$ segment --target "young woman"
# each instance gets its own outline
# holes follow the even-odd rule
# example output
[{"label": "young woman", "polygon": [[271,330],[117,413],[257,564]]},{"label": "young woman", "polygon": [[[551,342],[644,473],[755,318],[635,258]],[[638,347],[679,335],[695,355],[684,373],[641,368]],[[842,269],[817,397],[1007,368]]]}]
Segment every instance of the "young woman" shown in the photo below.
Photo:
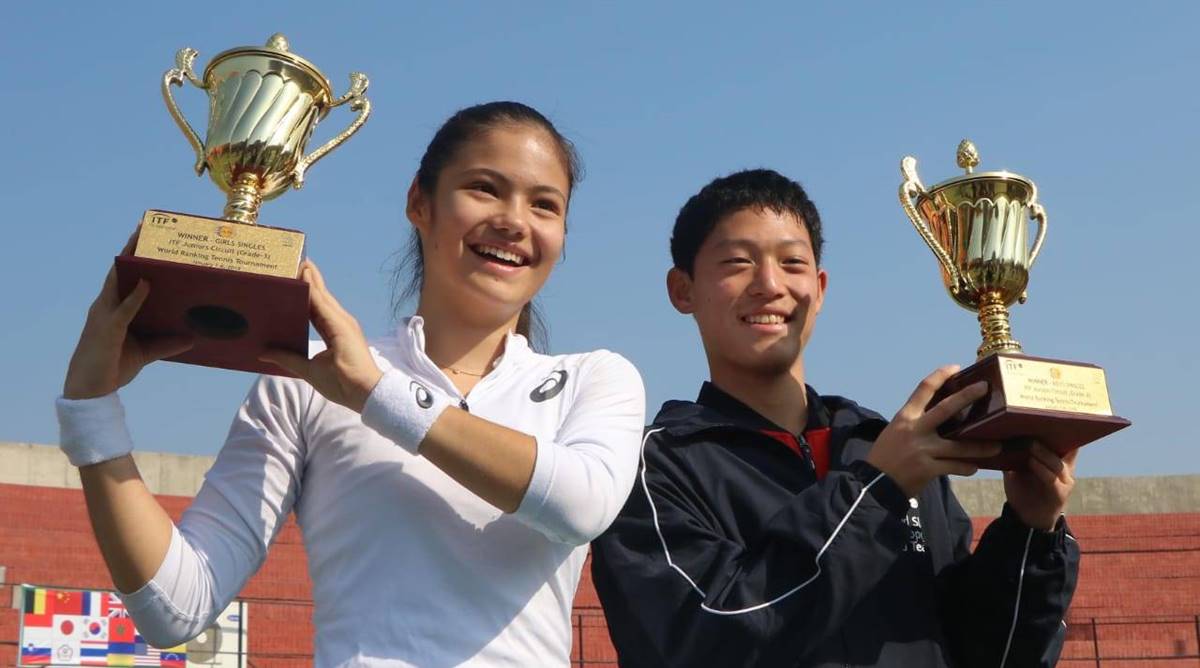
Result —
[{"label": "young woman", "polygon": [[407,213],[416,233],[419,308],[390,338],[368,345],[355,319],[342,309],[311,261],[301,271],[311,290],[311,319],[325,346],[311,359],[276,351],[263,356],[304,380],[262,377],[253,385],[204,484],[177,527],[139,479],[117,391],[147,363],[187,349],[187,341],[140,342],[125,332],[152,286],[142,284],[120,301],[112,274],[91,309],[58,402],[62,447],[80,472],[96,537],[116,584],[143,635],[154,644],[172,645],[199,633],[262,564],[274,535],[294,510],[303,533],[313,583],[316,666],[567,666],[571,644],[570,607],[589,542],[611,523],[633,485],[644,414],[644,390],[632,364],[610,351],[551,356],[530,347],[530,303],[562,253],[568,204],[578,169],[572,147],[540,113],[521,104],[502,101],[464,109],[448,120],[431,141],[408,194]]}]

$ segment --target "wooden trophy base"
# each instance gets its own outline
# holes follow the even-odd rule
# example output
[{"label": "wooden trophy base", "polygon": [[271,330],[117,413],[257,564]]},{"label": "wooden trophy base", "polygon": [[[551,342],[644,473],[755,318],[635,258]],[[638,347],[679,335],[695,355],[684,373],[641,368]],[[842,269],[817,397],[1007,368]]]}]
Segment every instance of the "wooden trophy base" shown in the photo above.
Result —
[{"label": "wooden trophy base", "polygon": [[1104,372],[1099,366],[1009,353],[996,353],[982,359],[958,373],[945,383],[932,400],[933,406],[946,396],[979,381],[987,381],[990,393],[939,427],[942,437],[957,440],[1001,441],[1005,447],[998,456],[984,460],[969,459],[982,468],[1000,470],[1020,470],[1028,465],[1028,449],[1035,440],[1061,455],[1131,425],[1129,420],[1113,415],[1109,401]]},{"label": "wooden trophy base", "polygon": [[133,290],[139,279],[147,280],[151,288],[148,298],[131,325],[131,330],[136,336],[149,338],[167,335],[185,335],[194,337],[195,345],[191,350],[167,359],[175,362],[285,376],[292,375],[281,368],[256,359],[269,348],[280,348],[308,356],[309,287],[303,280],[186,264],[129,255],[115,257],[119,293],[122,298]]}]

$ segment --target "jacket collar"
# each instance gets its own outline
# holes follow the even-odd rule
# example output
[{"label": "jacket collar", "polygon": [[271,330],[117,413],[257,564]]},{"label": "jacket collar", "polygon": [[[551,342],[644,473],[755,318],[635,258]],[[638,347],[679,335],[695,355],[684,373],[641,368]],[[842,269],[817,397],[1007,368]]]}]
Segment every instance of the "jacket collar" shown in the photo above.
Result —
[{"label": "jacket collar", "polygon": [[[786,431],[710,381],[705,381],[695,402],[710,408],[723,415],[734,426],[755,430]],[[829,420],[829,412],[825,407],[819,394],[811,387],[806,385],[807,421],[804,432],[828,426]]]},{"label": "jacket collar", "polygon": [[[664,403],[653,423],[653,427],[661,427],[674,436],[685,437],[713,429],[751,430],[756,432],[784,430],[711,382],[704,382],[696,402],[674,400]],[[863,408],[854,402],[839,396],[823,396],[806,384],[808,415],[805,431],[824,428],[855,427],[864,422],[876,422],[881,426],[887,423],[879,414]]]},{"label": "jacket collar", "polygon": [[[408,355],[425,355],[426,337],[424,330],[424,318],[418,315],[414,315],[405,319],[400,325],[397,332],[397,338],[403,351]],[[494,364],[494,369],[500,369],[503,365],[515,363],[532,351],[525,337],[513,331],[506,333],[504,351]]]},{"label": "jacket collar", "polygon": [[[424,321],[421,316],[413,315],[403,320],[398,326],[393,342],[399,367],[416,376],[443,387],[454,395],[457,391],[447,377],[426,354],[426,336],[424,330]],[[485,378],[497,378],[508,373],[519,366],[530,357],[535,355],[524,336],[511,331],[506,334],[503,352]]]}]

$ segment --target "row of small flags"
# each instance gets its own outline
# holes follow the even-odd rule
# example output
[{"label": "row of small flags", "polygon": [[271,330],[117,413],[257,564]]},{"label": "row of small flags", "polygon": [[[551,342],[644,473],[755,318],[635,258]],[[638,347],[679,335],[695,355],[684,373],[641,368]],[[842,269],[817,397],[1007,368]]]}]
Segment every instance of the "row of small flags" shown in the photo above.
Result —
[{"label": "row of small flags", "polygon": [[139,633],[120,599],[112,592],[66,590],[22,586],[22,623],[18,666],[42,667],[75,666],[150,666],[162,668],[186,668],[185,645],[164,649],[150,647]]}]

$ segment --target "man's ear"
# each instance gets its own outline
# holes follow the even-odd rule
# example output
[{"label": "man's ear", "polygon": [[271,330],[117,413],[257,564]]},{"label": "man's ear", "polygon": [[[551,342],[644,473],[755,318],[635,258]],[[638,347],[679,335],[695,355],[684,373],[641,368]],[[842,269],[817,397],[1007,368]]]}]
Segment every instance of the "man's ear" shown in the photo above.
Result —
[{"label": "man's ear", "polygon": [[406,214],[411,224],[421,232],[427,231],[431,221],[431,203],[429,199],[419,186],[418,179],[414,177],[407,194]]},{"label": "man's ear", "polygon": [[676,266],[668,271],[666,279],[668,296],[675,309],[682,314],[689,315],[695,311],[692,299],[692,278],[684,271]]},{"label": "man's ear", "polygon": [[818,293],[815,305],[815,312],[819,314],[823,305],[824,298],[828,285],[828,274],[825,269],[821,268],[818,272],[817,278],[818,282]]}]

